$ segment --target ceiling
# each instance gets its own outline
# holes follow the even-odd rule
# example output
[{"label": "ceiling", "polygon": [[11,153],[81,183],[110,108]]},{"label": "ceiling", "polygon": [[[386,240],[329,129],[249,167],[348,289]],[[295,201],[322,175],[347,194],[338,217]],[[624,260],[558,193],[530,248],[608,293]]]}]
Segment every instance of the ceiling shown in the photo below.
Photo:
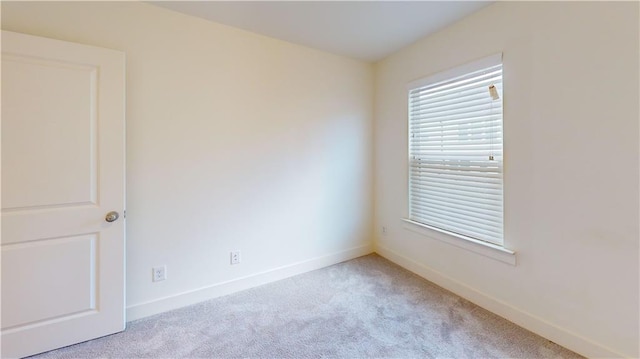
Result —
[{"label": "ceiling", "polygon": [[492,3],[494,1],[151,1],[152,4],[179,12],[305,46],[370,62],[378,61],[398,50]]}]

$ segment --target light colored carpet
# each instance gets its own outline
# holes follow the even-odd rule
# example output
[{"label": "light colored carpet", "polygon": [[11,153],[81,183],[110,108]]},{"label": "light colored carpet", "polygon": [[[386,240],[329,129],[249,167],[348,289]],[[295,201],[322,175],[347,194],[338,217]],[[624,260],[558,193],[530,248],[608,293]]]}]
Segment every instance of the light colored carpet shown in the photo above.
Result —
[{"label": "light colored carpet", "polygon": [[499,317],[405,270],[377,255],[373,254],[273,283],[129,323],[125,332],[34,356],[39,359],[50,358],[576,358],[580,356]]}]

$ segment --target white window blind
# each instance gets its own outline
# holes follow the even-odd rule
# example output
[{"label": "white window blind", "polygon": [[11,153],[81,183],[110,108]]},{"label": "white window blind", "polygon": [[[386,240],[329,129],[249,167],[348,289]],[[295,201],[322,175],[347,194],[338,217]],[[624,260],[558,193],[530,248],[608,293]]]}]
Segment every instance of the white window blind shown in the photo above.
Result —
[{"label": "white window blind", "polygon": [[[496,56],[421,81],[409,88],[409,220],[476,239],[502,245],[503,241],[503,188],[502,69],[501,56]],[[498,98],[493,97],[489,86],[495,86]]]}]

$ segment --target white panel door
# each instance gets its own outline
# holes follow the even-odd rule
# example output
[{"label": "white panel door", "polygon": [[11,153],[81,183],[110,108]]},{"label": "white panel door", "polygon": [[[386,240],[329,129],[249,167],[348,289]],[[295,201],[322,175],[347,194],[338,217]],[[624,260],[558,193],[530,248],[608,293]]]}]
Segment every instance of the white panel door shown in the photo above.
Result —
[{"label": "white panel door", "polygon": [[[2,36],[1,181],[1,353],[3,358],[22,357],[122,331],[125,325],[124,308],[125,175],[124,90],[124,54],[117,51],[3,31]],[[107,213],[118,212],[119,218],[111,216],[107,222]]]}]

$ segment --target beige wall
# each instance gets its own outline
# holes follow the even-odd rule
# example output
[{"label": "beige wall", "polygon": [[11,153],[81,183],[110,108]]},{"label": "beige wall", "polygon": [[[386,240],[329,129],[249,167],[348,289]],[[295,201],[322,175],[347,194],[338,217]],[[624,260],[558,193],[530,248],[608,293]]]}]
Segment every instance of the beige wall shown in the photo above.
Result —
[{"label": "beige wall", "polygon": [[[499,2],[391,56],[376,65],[375,124],[375,199],[376,250],[403,265],[518,323],[570,348],[591,356],[616,355],[638,357],[639,187],[639,54],[638,3],[607,3]],[[517,252],[518,263],[515,267],[439,241],[437,234],[422,236],[406,229],[401,219],[407,216],[407,113],[406,84],[411,81],[498,52],[504,53],[505,204],[505,246]],[[388,229],[385,236],[380,231],[382,225]]]},{"label": "beige wall", "polygon": [[[238,30],[142,3],[112,2],[27,3],[2,1],[2,29],[125,51],[127,60],[127,301],[130,319],[307,270],[371,251],[372,185],[372,131],[373,65]],[[167,264],[167,281],[151,283],[151,267]],[[242,251],[242,264],[230,266],[229,251]]]}]

